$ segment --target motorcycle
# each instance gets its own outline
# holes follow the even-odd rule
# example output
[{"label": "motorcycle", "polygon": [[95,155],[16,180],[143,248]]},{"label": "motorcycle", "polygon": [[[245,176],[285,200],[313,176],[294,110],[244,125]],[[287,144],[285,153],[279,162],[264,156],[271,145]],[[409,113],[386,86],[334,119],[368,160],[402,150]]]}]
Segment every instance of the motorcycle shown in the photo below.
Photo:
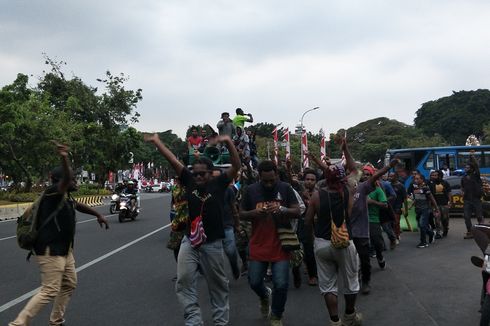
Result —
[{"label": "motorcycle", "polygon": [[137,203],[137,199],[135,195],[129,194],[121,194],[120,197],[120,210],[118,218],[120,223],[124,222],[127,219],[135,220],[138,214],[136,205]]},{"label": "motorcycle", "polygon": [[115,214],[116,212],[120,210],[120,196],[116,193],[111,196],[110,208],[109,206],[110,212],[111,214]]},{"label": "motorcycle", "polygon": [[483,283],[480,301],[481,309],[480,308],[481,315],[480,326],[485,325],[486,326],[490,325],[490,257],[488,254],[487,250],[490,243],[490,225],[482,224],[473,225],[472,233],[476,243],[483,253],[483,258],[476,256],[472,256],[471,259],[472,264],[481,269],[482,279]]}]

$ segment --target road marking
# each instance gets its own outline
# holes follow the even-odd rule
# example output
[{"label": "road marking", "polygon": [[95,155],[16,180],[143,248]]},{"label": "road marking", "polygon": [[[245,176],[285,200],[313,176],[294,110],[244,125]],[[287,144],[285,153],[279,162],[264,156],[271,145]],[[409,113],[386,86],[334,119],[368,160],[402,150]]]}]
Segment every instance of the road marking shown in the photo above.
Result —
[{"label": "road marking", "polygon": [[[159,232],[169,227],[172,224],[168,224],[162,227],[161,227],[126,244],[116,249],[85,264],[75,269],[79,272],[117,253]],[[0,307],[0,313],[7,310],[12,307],[28,299],[37,293],[42,287],[39,287],[15,299],[8,302]]]},{"label": "road marking", "polygon": [[[95,221],[96,219],[97,218],[93,218],[91,219],[85,220],[77,222],[77,224],[82,224],[88,222]],[[13,236],[2,238],[0,238],[0,241],[11,239],[16,237],[15,235]],[[119,214],[113,214],[105,216],[106,217],[116,216]]]}]

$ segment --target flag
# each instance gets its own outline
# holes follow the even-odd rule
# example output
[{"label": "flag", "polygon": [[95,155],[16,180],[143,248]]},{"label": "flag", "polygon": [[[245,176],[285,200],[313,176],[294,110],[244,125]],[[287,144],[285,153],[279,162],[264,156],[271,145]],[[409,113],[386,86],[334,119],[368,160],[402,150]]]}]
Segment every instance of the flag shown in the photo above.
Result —
[{"label": "flag", "polygon": [[303,156],[302,161],[303,159],[303,165],[302,163],[303,168],[309,167],[309,160],[307,155],[308,151],[308,147],[307,136],[306,130],[303,130],[301,140],[301,144],[303,151]]},{"label": "flag", "polygon": [[285,147],[286,154],[285,159],[286,157],[286,161],[290,160],[291,155],[290,148],[290,135],[289,128],[286,128],[283,132],[283,137],[286,143],[286,149]]},{"label": "flag", "polygon": [[326,147],[325,138],[325,134],[323,130],[324,129],[320,129],[321,140],[320,141],[320,157],[321,161],[323,161],[326,155]]},{"label": "flag", "polygon": [[278,166],[278,133],[277,126],[276,126],[273,131],[272,134],[273,134],[274,146],[274,161]]}]

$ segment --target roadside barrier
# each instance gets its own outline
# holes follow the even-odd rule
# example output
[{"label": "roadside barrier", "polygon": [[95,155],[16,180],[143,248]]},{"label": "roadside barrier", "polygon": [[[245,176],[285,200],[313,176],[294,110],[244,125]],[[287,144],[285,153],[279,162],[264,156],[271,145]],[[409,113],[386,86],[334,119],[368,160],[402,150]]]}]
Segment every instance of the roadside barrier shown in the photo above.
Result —
[{"label": "roadside barrier", "polygon": [[[24,212],[32,203],[18,203],[5,205],[0,206],[0,221],[4,220],[8,220],[15,219],[19,216],[23,214]],[[96,195],[98,196],[92,196],[74,197],[78,202],[83,203],[91,207],[94,207],[103,205],[103,199],[110,197],[108,196]]]}]

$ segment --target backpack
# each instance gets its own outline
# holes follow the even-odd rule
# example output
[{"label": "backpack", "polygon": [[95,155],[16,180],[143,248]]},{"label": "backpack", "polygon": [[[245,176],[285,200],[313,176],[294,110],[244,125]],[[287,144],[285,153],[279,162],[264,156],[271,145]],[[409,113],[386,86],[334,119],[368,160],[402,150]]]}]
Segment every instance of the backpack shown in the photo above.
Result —
[{"label": "backpack", "polygon": [[37,227],[39,216],[39,211],[40,205],[45,195],[44,191],[34,202],[32,205],[27,208],[24,212],[17,220],[17,231],[16,229],[17,242],[20,248],[30,251],[28,260],[33,251],[34,246],[36,242],[39,231],[55,218],[66,202],[63,198],[58,205],[55,211],[51,213],[41,225]]}]

